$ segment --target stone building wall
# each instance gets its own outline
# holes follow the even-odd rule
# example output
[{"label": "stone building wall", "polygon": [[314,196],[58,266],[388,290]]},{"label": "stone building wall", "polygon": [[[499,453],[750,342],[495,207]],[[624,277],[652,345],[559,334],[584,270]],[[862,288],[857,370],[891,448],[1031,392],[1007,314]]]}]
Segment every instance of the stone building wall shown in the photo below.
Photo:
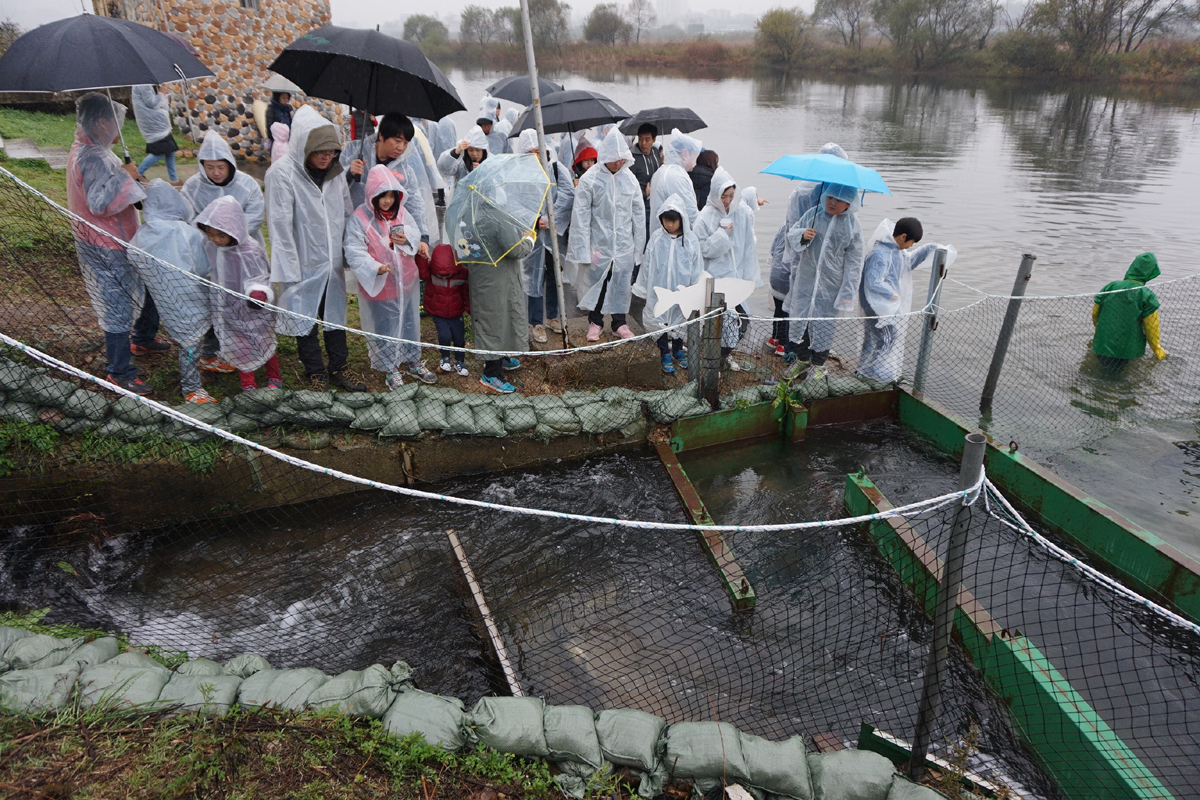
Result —
[{"label": "stone building wall", "polygon": [[[252,160],[269,160],[253,116],[252,105],[255,99],[270,100],[270,93],[261,87],[271,74],[266,68],[285,46],[307,32],[330,22],[330,0],[92,0],[96,13],[132,20],[162,30],[165,11],[167,30],[190,42],[202,63],[209,67],[216,77],[189,81],[186,101],[182,83],[173,84],[172,104],[178,129],[200,141],[207,130],[215,129],[226,138],[237,157]],[[341,105],[300,95],[292,98],[293,107],[307,101],[340,127],[343,119]]]}]

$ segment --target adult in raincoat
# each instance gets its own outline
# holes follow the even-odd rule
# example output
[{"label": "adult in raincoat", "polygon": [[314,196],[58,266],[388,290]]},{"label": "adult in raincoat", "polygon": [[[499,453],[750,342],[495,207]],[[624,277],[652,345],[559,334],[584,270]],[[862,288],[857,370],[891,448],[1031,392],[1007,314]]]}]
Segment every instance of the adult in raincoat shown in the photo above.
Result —
[{"label": "adult in raincoat", "polygon": [[210,287],[193,276],[208,278],[210,267],[204,234],[190,224],[193,213],[187,201],[167,182],[157,179],[149,183],[143,203],[143,222],[131,243],[129,259],[160,311],[162,324],[178,345],[181,392],[186,402],[198,404],[217,402],[203,389],[198,366],[202,339],[211,328]]},{"label": "adult in raincoat", "polygon": [[[360,315],[363,331],[409,342],[420,342],[420,280],[415,257],[420,239],[419,229],[403,205],[405,185],[399,176],[384,165],[375,165],[366,177],[366,202],[357,207],[347,222],[344,243],[347,264],[357,278]],[[406,364],[410,374],[425,383],[437,383],[437,377],[421,362],[421,351],[418,345],[367,336],[368,351],[372,368],[385,374],[388,388],[395,391],[404,383],[398,366]],[[390,192],[396,193],[392,198],[384,198]],[[384,208],[386,199],[392,203]]]},{"label": "adult in raincoat", "polygon": [[695,166],[697,156],[703,151],[702,142],[675,129],[662,150],[662,164],[655,172],[651,180],[649,201],[651,217],[657,220],[660,206],[670,195],[675,194],[690,202],[689,221],[693,226],[699,211],[699,205],[696,201],[695,190],[688,172]]},{"label": "adult in raincoat", "polygon": [[[705,206],[698,214],[694,230],[700,243],[706,271],[716,279],[733,278],[752,281],[756,287],[763,285],[756,252],[753,225],[753,216],[740,197],[734,179],[724,168],[718,167],[712,177]],[[747,317],[744,307],[737,306],[735,310],[727,312],[724,317],[722,336],[722,355],[728,358],[728,366],[734,372],[742,367],[731,357],[731,352],[741,337],[742,323],[738,316]]]},{"label": "adult in raincoat", "polygon": [[863,266],[863,243],[861,229],[853,204],[858,197],[855,187],[826,183],[820,204],[808,211],[788,231],[786,241],[790,252],[784,255],[795,264],[785,305],[789,318],[803,320],[792,324],[789,332],[790,342],[800,345],[794,349],[797,370],[810,363],[815,367],[809,377],[818,379],[824,375],[824,367],[835,333],[835,317],[854,308]]},{"label": "adult in raincoat", "polygon": [[150,85],[140,85],[132,87],[131,94],[135,120],[146,144],[147,155],[138,167],[139,175],[144,176],[146,171],[160,161],[165,159],[169,178],[173,183],[178,180],[175,163],[175,153],[179,148],[172,135],[169,102],[165,92],[169,90],[164,87],[157,87]]},{"label": "adult in raincoat", "polygon": [[366,387],[345,375],[348,354],[345,331],[326,329],[324,339],[329,360],[328,371],[320,351],[316,318],[339,325],[346,325],[346,294],[342,245],[346,218],[352,211],[350,196],[337,155],[341,147],[335,127],[310,106],[302,106],[294,116],[289,156],[268,168],[265,180],[265,204],[271,245],[271,280],[281,286],[278,306],[306,318],[281,314],[278,320],[277,332],[297,338],[298,353],[307,377],[318,388],[326,388],[330,382],[352,391],[362,391]]},{"label": "adult in raincoat", "polygon": [[480,125],[488,139],[489,151],[493,154],[503,154],[507,152],[507,135],[499,131],[500,112],[501,102],[496,98],[485,96],[481,101],[475,124]]},{"label": "adult in raincoat", "polygon": [[[140,380],[130,360],[131,350],[135,346],[158,348],[153,337],[158,327],[158,315],[128,259],[125,245],[138,231],[138,214],[134,205],[146,198],[134,164],[123,165],[111,148],[126,114],[123,106],[111,102],[105,95],[93,92],[81,96],[77,102],[77,127],[66,168],[68,209],[82,220],[71,223],[80,269],[100,328],[104,331],[108,381],[144,396],[153,390]],[[143,307],[135,325],[134,312],[139,300]],[[131,343],[130,328],[135,334]]]},{"label": "adult in raincoat", "polygon": [[[435,158],[435,165],[442,154],[454,148],[458,141],[458,132],[453,120],[447,116],[437,122],[435,134],[429,139]],[[453,190],[453,182],[443,174],[443,178],[447,181],[447,193]],[[448,201],[448,197],[443,197],[443,204]]]},{"label": "adult in raincoat", "polygon": [[424,193],[420,191],[421,181],[416,172],[424,167],[419,158],[404,158],[410,149],[414,150],[415,129],[410,120],[402,114],[388,114],[381,119],[378,130],[362,139],[351,141],[341,153],[340,160],[349,186],[351,203],[356,208],[366,202],[365,177],[375,165],[382,164],[401,176],[408,190],[405,194],[405,207],[420,232],[419,252],[424,258],[429,256],[430,229],[428,223]]},{"label": "adult in raincoat", "polygon": [[1147,252],[1137,256],[1128,269],[1123,280],[1110,282],[1095,296],[1092,317],[1095,332],[1091,347],[1107,371],[1116,375],[1131,360],[1143,356],[1148,344],[1158,360],[1162,360],[1168,355],[1161,345],[1159,312],[1160,304],[1155,293],[1144,285],[1161,274],[1156,257],[1153,253]]},{"label": "adult in raincoat", "polygon": [[610,314],[613,331],[622,338],[632,338],[633,334],[626,323],[626,315],[630,306],[633,269],[645,247],[644,206],[641,189],[629,168],[632,156],[624,137],[614,125],[597,148],[599,162],[586,172],[576,187],[567,258],[580,265],[577,278],[578,307],[589,312],[588,341],[598,341],[602,332],[603,314]]},{"label": "adult in raincoat", "polygon": [[[692,231],[688,215],[689,201],[674,193],[660,206],[655,229],[651,232],[642,266],[632,292],[646,301],[642,314],[643,325],[648,332],[657,332],[686,321],[681,310],[676,304],[658,317],[653,312],[656,302],[655,288],[660,287],[672,291],[698,283],[705,266],[700,241]],[[657,340],[664,372],[675,373],[675,363],[686,369],[688,365],[684,349],[685,328],[679,328],[663,334]]]},{"label": "adult in raincoat", "polygon": [[486,136],[477,124],[469,130],[464,138],[453,147],[440,155],[437,162],[438,169],[447,180],[460,181],[489,156],[489,144]]},{"label": "adult in raincoat", "polygon": [[[542,343],[548,340],[546,329],[547,317],[553,330],[561,333],[561,323],[558,319],[559,313],[557,286],[553,273],[553,254],[547,244],[550,240],[548,218],[544,213],[539,220],[537,240],[531,253],[523,260],[522,279],[528,299],[528,312],[529,336],[534,342]],[[575,190],[569,169],[562,166],[552,152],[550,162],[550,192],[547,205],[554,215],[556,230],[562,232],[568,228],[573,210]],[[520,132],[517,145],[519,153],[538,153],[537,131],[530,129]]]},{"label": "adult in raincoat", "polygon": [[[213,322],[225,359],[238,370],[242,390],[256,390],[254,371],[264,366],[270,389],[283,386],[276,349],[275,322],[276,313],[262,304],[275,302],[270,282],[270,266],[265,252],[250,233],[241,205],[232,196],[223,196],[213,201],[198,214],[195,223],[208,237],[215,253],[212,262],[213,282],[227,291],[215,291],[213,298]],[[249,300],[230,293],[234,292],[254,298]]]}]

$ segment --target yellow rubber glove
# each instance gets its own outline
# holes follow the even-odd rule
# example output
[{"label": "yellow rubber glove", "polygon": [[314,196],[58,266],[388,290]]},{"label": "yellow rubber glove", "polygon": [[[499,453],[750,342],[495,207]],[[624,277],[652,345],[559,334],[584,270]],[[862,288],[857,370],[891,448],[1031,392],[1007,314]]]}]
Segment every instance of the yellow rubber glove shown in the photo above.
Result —
[{"label": "yellow rubber glove", "polygon": [[1093,326],[1096,327],[1098,323],[1098,319],[1100,311],[1100,306],[1094,303],[1092,310],[1092,318]]},{"label": "yellow rubber glove", "polygon": [[1142,320],[1143,329],[1148,343],[1158,360],[1162,360],[1167,357],[1167,352],[1161,347],[1160,340],[1160,326],[1159,313],[1156,311]]}]

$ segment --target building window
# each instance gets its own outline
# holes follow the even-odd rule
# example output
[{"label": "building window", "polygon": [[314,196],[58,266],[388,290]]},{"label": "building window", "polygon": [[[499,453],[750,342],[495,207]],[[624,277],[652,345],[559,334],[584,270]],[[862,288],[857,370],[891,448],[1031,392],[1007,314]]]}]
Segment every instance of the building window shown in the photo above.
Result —
[{"label": "building window", "polygon": [[240,0],[240,6],[242,9],[256,11],[260,11],[260,0]]}]

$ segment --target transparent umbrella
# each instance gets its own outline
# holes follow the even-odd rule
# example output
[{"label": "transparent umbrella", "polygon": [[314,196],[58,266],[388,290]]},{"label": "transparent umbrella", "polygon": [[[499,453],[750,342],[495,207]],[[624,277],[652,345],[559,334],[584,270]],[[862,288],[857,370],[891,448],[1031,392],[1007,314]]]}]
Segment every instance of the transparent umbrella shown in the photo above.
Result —
[{"label": "transparent umbrella", "polygon": [[446,226],[457,259],[460,263],[496,265],[528,235],[536,235],[538,219],[543,212],[550,185],[550,180],[537,155],[531,153],[490,156],[466,177],[459,181],[446,214]]}]

